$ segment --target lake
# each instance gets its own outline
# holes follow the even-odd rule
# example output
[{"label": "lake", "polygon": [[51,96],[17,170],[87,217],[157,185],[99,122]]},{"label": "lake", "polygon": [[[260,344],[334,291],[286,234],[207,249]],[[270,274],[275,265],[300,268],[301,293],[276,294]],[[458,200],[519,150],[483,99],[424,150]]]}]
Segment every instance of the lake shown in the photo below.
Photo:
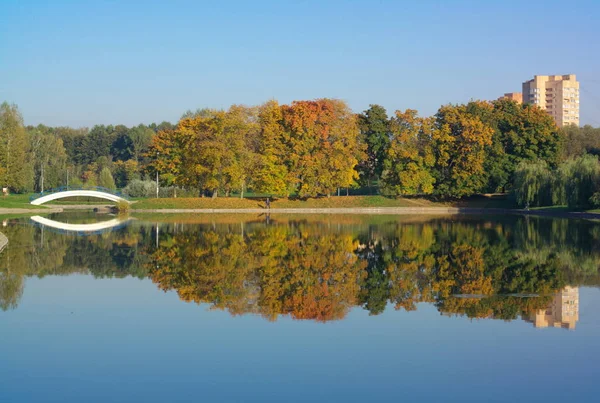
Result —
[{"label": "lake", "polygon": [[0,253],[0,402],[224,402],[257,401],[261,402],[490,401],[596,402],[600,347],[600,222],[515,216],[394,217],[281,215],[141,216],[129,220],[108,215],[62,213],[43,218],[0,219],[0,231],[9,241]]}]

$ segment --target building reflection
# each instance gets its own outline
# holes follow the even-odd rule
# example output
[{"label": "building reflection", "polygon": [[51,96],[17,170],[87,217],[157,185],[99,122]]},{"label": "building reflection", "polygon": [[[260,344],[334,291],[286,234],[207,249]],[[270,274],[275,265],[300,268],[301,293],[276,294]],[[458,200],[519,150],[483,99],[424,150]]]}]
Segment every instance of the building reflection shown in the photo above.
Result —
[{"label": "building reflection", "polygon": [[533,323],[536,328],[557,327],[574,330],[579,317],[579,288],[568,286],[556,293],[551,302],[547,308],[534,311],[526,321]]}]

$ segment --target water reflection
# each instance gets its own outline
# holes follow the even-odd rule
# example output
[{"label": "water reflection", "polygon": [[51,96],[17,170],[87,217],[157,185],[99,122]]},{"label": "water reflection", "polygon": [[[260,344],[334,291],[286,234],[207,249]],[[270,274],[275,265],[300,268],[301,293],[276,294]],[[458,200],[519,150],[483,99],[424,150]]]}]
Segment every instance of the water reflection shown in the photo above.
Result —
[{"label": "water reflection", "polygon": [[343,319],[353,307],[360,307],[377,316],[391,305],[398,310],[416,310],[420,303],[432,303],[441,314],[481,319],[528,320],[538,327],[560,327],[574,329],[578,318],[578,285],[599,285],[600,227],[592,222],[513,217],[498,219],[485,218],[439,219],[411,222],[379,217],[380,223],[361,218],[270,219],[268,224],[262,219],[236,222],[234,218],[221,218],[199,223],[176,222],[157,224],[139,221],[106,233],[77,238],[67,233],[43,235],[41,229],[27,225],[21,220],[15,220],[4,229],[11,243],[0,257],[0,308],[15,309],[22,294],[25,277],[77,273],[88,273],[98,277],[134,276],[151,279],[160,290],[176,292],[182,301],[206,304],[234,315],[257,314],[274,321],[281,315],[322,322]]},{"label": "water reflection", "polygon": [[125,226],[133,218],[126,216],[120,216],[107,220],[88,223],[75,223],[58,221],[39,216],[32,216],[31,220],[42,227],[65,232],[70,232],[82,234],[98,234]]},{"label": "water reflection", "polygon": [[579,287],[567,287],[556,293],[546,308],[537,310],[531,313],[527,320],[533,323],[535,327],[540,328],[553,327],[557,327],[569,329],[575,329],[576,324],[579,319]]}]

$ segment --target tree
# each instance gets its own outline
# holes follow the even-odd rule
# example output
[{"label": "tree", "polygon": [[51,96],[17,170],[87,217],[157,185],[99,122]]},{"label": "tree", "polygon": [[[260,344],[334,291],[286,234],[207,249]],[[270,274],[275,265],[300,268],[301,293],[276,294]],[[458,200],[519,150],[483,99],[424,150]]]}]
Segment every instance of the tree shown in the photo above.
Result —
[{"label": "tree", "polygon": [[362,140],[366,145],[366,157],[359,162],[357,169],[360,174],[360,178],[362,185],[371,186],[372,182],[380,178],[384,169],[384,163],[390,143],[391,136],[390,123],[385,108],[379,105],[373,104],[362,113],[358,115],[358,125],[360,129]]},{"label": "tree", "polygon": [[492,102],[476,101],[469,102],[466,106],[466,112],[478,118],[493,130],[492,142],[486,146],[486,157],[484,163],[485,174],[487,183],[484,190],[490,192],[505,191],[512,181],[514,172],[518,164],[524,160],[541,160],[546,162],[549,167],[555,167],[558,163],[562,153],[563,137],[553,120],[545,111],[535,106],[524,104],[520,104],[512,100],[503,99]]},{"label": "tree", "polygon": [[48,128],[40,124],[39,127],[28,129],[31,160],[33,164],[34,186],[35,190],[40,191],[50,188],[58,187],[65,184],[66,165],[68,157],[61,138],[56,135]]},{"label": "tree", "polygon": [[[88,164],[95,161],[101,156],[105,156],[107,157],[111,155],[111,147],[113,143],[117,138],[117,133],[114,126],[97,125],[92,128],[87,136],[86,136],[82,146],[82,158],[80,163]],[[127,129],[122,126],[116,126],[119,127],[119,136]]]},{"label": "tree", "polygon": [[587,208],[591,207],[590,199],[592,195],[600,190],[600,165],[598,161],[598,157],[590,155],[584,155],[571,161],[564,162],[568,167],[565,171],[569,172],[565,175],[565,193],[568,206],[572,208]]},{"label": "tree", "polygon": [[390,127],[392,139],[385,156],[385,167],[382,177],[382,187],[385,193],[397,195],[404,194],[428,194],[432,193],[435,180],[431,171],[435,161],[432,144],[432,136],[433,120],[429,118],[418,118],[416,110],[407,110],[403,112],[397,111],[395,116],[390,123]]},{"label": "tree", "polygon": [[110,171],[107,167],[104,167],[100,173],[98,183],[99,186],[109,189],[113,190],[117,189],[112,175]]},{"label": "tree", "polygon": [[181,135],[192,139],[185,151],[183,164],[186,170],[186,179],[191,185],[211,192],[215,198],[221,188],[227,196],[232,191],[238,190],[243,191],[246,181],[254,163],[252,145],[257,136],[258,128],[255,109],[234,105],[226,112],[222,111],[213,112],[207,116],[195,116],[181,120],[176,131]]},{"label": "tree", "polygon": [[133,159],[139,163],[141,156],[145,154],[148,150],[154,136],[155,132],[150,128],[141,124],[136,127],[131,128],[128,133],[128,137],[130,138],[132,143],[132,147]]},{"label": "tree", "polygon": [[521,206],[538,206],[550,204],[548,195],[550,183],[550,172],[545,161],[536,160],[538,161],[522,161],[517,167],[514,174],[514,191],[516,198],[517,204]]},{"label": "tree", "polygon": [[313,101],[295,101],[290,105],[282,106],[284,128],[286,139],[286,147],[289,151],[286,162],[291,180],[290,187],[295,187],[299,195],[303,197],[313,197],[321,194],[330,195],[336,188],[351,186],[358,177],[355,167],[364,154],[364,148],[359,139],[360,135],[355,116],[343,101],[328,99],[320,99]]},{"label": "tree", "polygon": [[161,179],[169,185],[181,186],[184,185],[190,185],[195,188],[198,183],[194,183],[185,173],[189,168],[185,159],[186,152],[193,139],[191,133],[183,131],[179,127],[176,129],[171,129],[160,131],[153,138],[149,150],[145,156],[151,160],[147,168],[153,175],[158,172]]},{"label": "tree", "polygon": [[290,181],[288,169],[285,164],[286,160],[285,135],[282,124],[282,111],[277,101],[269,101],[261,106],[259,110],[260,140],[257,155],[257,167],[256,172],[253,176],[253,187],[255,191],[280,195],[288,195],[291,190],[287,185]]},{"label": "tree", "polygon": [[491,145],[493,130],[482,122],[480,118],[467,112],[466,106],[462,105],[456,106],[448,105],[440,108],[436,116],[435,126],[432,135],[434,153],[436,158],[435,169],[436,188],[434,193],[443,197],[464,197],[480,191],[485,187],[485,176],[484,163],[486,154],[485,147]]},{"label": "tree", "polygon": [[139,166],[136,160],[131,159],[127,161],[116,161],[114,164],[114,177],[117,188],[123,188],[133,180],[135,179],[139,179],[138,170],[139,172]]},{"label": "tree", "polygon": [[26,156],[28,148],[27,135],[23,124],[23,120],[17,106],[5,102],[0,105],[0,165],[2,168],[0,179],[1,186],[6,186],[14,192],[23,192],[32,188],[32,168]]}]

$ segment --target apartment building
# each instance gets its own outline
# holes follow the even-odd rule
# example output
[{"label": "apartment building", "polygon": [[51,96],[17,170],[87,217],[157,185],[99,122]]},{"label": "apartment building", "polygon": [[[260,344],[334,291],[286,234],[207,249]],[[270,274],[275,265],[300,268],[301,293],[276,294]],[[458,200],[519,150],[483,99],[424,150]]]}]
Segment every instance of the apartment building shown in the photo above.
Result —
[{"label": "apartment building", "polygon": [[505,93],[502,97],[498,98],[499,100],[503,99],[507,99],[515,101],[519,103],[521,103],[523,102],[523,98],[522,93],[514,92],[510,92],[512,93]]},{"label": "apartment building", "polygon": [[573,73],[568,75],[559,75],[549,76],[537,75],[531,80],[527,81],[522,84],[522,93],[523,103],[527,103],[534,104],[545,110],[552,116],[559,127],[570,125],[579,125],[579,83]]}]

